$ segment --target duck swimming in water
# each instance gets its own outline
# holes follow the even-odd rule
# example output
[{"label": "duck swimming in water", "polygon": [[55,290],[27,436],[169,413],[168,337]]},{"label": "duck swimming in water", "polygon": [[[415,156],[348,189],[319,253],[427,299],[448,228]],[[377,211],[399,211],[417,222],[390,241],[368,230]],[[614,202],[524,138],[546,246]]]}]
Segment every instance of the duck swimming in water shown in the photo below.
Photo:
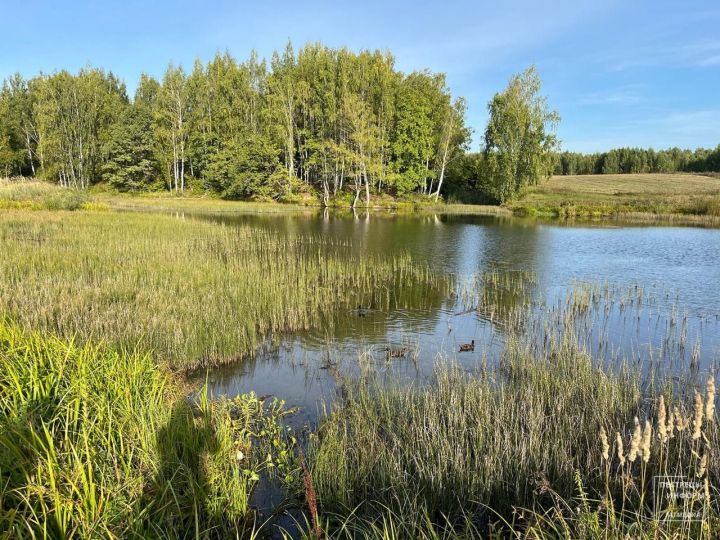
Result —
[{"label": "duck swimming in water", "polygon": [[408,351],[407,347],[403,347],[398,349],[393,349],[389,347],[388,347],[384,350],[386,350],[387,358],[401,358],[405,357]]},{"label": "duck swimming in water", "polygon": [[463,344],[460,345],[460,347],[459,351],[462,352],[470,352],[474,351],[475,345],[474,339],[473,341],[472,339],[471,343]]}]

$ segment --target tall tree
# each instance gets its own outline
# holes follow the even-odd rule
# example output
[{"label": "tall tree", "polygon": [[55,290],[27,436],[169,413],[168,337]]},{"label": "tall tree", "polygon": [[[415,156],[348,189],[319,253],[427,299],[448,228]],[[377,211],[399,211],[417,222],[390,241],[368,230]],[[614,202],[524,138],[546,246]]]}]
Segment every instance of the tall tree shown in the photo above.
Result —
[{"label": "tall tree", "polygon": [[442,109],[442,118],[439,123],[440,133],[438,137],[438,144],[436,161],[439,169],[438,176],[438,182],[435,194],[435,200],[438,200],[444,181],[447,168],[452,159],[462,153],[470,136],[470,131],[464,126],[464,119],[466,108],[466,101],[462,98],[457,98],[454,103],[445,105]]},{"label": "tall tree", "polygon": [[150,112],[140,104],[136,103],[126,108],[118,119],[110,129],[108,139],[105,144],[104,151],[106,159],[102,167],[103,179],[121,191],[138,191],[148,189],[157,175],[157,169],[154,157],[154,144],[152,134],[152,117]]},{"label": "tall tree", "polygon": [[171,190],[183,192],[185,189],[185,179],[186,151],[189,134],[188,118],[189,110],[189,102],[187,78],[182,68],[170,65],[166,71],[157,96],[155,111],[156,135],[163,150],[162,154],[170,179],[169,186]]},{"label": "tall tree", "polygon": [[554,153],[558,147],[558,140],[554,132],[560,119],[557,112],[549,109],[546,98],[540,95],[541,80],[535,68],[531,67],[522,73],[511,78],[508,87],[502,92],[495,95],[488,106],[490,117],[485,133],[485,152],[492,182],[492,195],[500,202],[504,202],[515,195],[526,186],[535,184],[551,175],[554,163]]},{"label": "tall tree", "polygon": [[76,77],[65,71],[38,80],[36,116],[39,136],[38,152],[44,156],[46,176],[57,178],[61,185],[86,188],[100,177],[101,151],[111,126],[127,103],[124,85],[112,74],[98,69],[83,69]]}]

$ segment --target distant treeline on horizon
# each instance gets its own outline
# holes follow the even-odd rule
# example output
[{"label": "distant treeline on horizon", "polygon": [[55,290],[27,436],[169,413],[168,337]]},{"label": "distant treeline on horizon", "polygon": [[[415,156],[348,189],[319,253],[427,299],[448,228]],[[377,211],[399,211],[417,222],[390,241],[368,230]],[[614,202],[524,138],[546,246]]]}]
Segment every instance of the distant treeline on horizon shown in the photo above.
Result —
[{"label": "distant treeline on horizon", "polygon": [[720,144],[714,150],[701,148],[695,150],[675,148],[660,150],[637,148],[620,148],[602,152],[586,154],[566,151],[557,154],[554,175],[616,174],[650,173],[699,172],[720,172]]}]

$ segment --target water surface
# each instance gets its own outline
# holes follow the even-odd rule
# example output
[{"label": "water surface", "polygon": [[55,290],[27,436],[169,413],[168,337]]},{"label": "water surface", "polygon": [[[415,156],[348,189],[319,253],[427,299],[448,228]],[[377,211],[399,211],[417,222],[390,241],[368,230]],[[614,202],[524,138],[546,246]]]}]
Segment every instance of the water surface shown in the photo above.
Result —
[{"label": "water surface", "polygon": [[[659,227],[616,224],[562,224],[483,216],[409,215],[335,215],[327,213],[314,214],[213,215],[199,216],[229,227],[259,227],[280,235],[317,235],[343,244],[348,253],[391,256],[406,252],[415,263],[449,276],[482,299],[475,305],[461,294],[413,291],[394,296],[386,306],[366,306],[333,314],[331,326],[288,335],[272,336],[253,359],[209,373],[211,395],[232,395],[248,392],[277,397],[300,409],[293,423],[314,423],[322,409],[333,401],[341,378],[356,378],[368,370],[391,384],[424,384],[437,362],[455,362],[469,372],[497,359],[504,347],[506,316],[529,299],[528,317],[538,320],[562,309],[570,291],[593,291],[598,300],[578,329],[579,337],[598,360],[635,362],[645,369],[657,365],[708,370],[716,366],[720,344],[720,230],[686,227]],[[387,359],[386,348],[408,350],[403,358]],[[459,352],[460,344],[476,341],[473,352]]]}]

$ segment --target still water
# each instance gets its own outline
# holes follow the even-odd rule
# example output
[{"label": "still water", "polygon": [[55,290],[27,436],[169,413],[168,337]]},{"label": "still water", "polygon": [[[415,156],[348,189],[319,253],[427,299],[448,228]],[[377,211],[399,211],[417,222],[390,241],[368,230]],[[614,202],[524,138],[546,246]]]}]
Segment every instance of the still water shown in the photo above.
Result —
[{"label": "still water", "polygon": [[[482,216],[426,215],[419,216],[374,214],[361,216],[310,213],[202,216],[228,227],[249,226],[267,229],[278,235],[315,235],[341,242],[354,253],[392,256],[403,253],[437,273],[450,275],[457,285],[453,291],[417,291],[393,299],[392,308],[365,306],[332,314],[333,326],[295,334],[272,336],[253,359],[213,371],[207,376],[212,396],[251,392],[279,398],[300,409],[293,419],[294,424],[314,423],[322,409],[332,403],[341,378],[355,378],[368,370],[390,384],[417,385],[427,380],[437,362],[453,362],[469,372],[497,359],[504,348],[508,313],[522,303],[520,297],[528,301],[527,317],[541,321],[552,312],[558,313],[573,290],[595,291],[598,300],[578,328],[579,338],[598,361],[632,362],[645,369],[655,364],[713,370],[720,359],[720,230],[685,227],[661,227],[614,224],[561,224]],[[404,358],[388,358],[386,348],[405,351]],[[470,301],[462,291],[474,292],[483,287],[485,293]],[[460,346],[475,341],[472,352],[460,352]]]}]

